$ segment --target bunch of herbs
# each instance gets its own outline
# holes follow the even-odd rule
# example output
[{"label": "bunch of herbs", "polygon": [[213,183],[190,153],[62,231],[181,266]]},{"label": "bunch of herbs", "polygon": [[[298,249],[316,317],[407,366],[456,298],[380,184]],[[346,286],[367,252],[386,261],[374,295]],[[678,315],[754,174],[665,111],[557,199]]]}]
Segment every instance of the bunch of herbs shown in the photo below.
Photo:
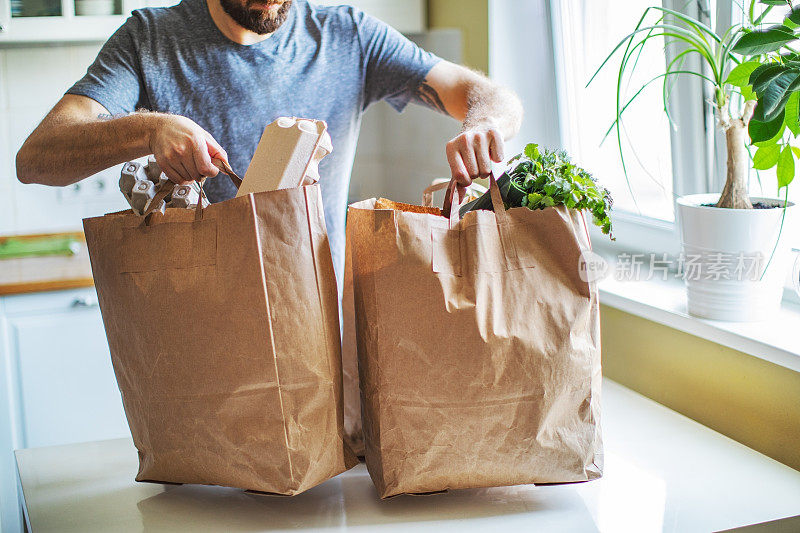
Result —
[{"label": "bunch of herbs", "polygon": [[587,210],[592,214],[594,223],[600,227],[603,233],[611,236],[612,224],[609,214],[613,201],[607,189],[598,185],[590,173],[572,163],[566,152],[559,150],[553,151],[541,148],[536,144],[531,143],[525,146],[523,153],[516,156],[508,162],[514,165],[506,173],[510,181],[510,185],[504,199],[507,207],[527,207],[532,210],[563,205],[570,209]]}]

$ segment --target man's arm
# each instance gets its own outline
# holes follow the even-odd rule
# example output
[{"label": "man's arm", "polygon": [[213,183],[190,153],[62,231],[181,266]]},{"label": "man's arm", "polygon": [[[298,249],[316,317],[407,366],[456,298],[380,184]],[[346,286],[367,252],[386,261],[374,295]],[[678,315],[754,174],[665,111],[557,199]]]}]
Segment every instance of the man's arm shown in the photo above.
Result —
[{"label": "man's arm", "polygon": [[17,153],[16,161],[17,177],[21,182],[60,186],[69,185],[111,166],[152,153],[164,173],[174,182],[181,183],[217,174],[218,170],[212,163],[211,158],[227,159],[227,155],[210,134],[188,118],[176,115],[142,112],[116,118],[100,118],[109,112],[96,101],[83,96],[65,95],[30,135]]},{"label": "man's arm", "polygon": [[452,175],[459,184],[463,196],[463,188],[471,183],[472,179],[488,176],[491,171],[491,161],[502,162],[504,155],[504,140],[511,138],[518,132],[522,121],[523,109],[519,98],[510,90],[495,84],[483,75],[446,61],[440,61],[430,71],[415,92],[415,100],[419,103],[457,119],[463,123],[462,132],[446,144],[446,152]]}]

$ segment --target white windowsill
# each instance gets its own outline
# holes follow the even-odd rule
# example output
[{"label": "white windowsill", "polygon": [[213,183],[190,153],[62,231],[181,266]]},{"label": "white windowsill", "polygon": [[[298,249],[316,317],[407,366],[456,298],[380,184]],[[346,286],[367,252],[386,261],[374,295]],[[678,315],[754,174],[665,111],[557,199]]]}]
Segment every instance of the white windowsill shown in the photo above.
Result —
[{"label": "white windowsill", "polygon": [[644,281],[621,281],[610,276],[599,282],[600,303],[620,310],[748,354],[800,373],[800,305],[784,301],[779,312],[767,321],[746,323],[727,322],[703,319],[691,316],[687,313],[685,286],[682,280],[671,278],[666,281],[660,279]]}]

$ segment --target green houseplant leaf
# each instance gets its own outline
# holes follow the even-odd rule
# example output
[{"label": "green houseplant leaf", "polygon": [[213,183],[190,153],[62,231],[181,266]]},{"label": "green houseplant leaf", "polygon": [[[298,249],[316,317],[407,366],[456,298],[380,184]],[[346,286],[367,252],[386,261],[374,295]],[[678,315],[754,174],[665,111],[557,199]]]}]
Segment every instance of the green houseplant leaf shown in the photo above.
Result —
[{"label": "green houseplant leaf", "polygon": [[800,70],[796,69],[789,69],[777,77],[768,85],[760,96],[758,106],[759,109],[763,109],[763,115],[768,120],[774,118],[777,113],[782,110],[792,92],[793,87],[800,76]]},{"label": "green houseplant leaf", "polygon": [[794,178],[795,168],[794,154],[790,146],[786,146],[781,152],[777,164],[777,172],[778,188],[788,186]]},{"label": "green houseplant leaf", "polygon": [[766,122],[762,122],[754,119],[750,121],[748,128],[748,132],[752,141],[754,142],[766,141],[773,138],[780,131],[784,121],[784,111],[781,111],[777,117],[770,121]]},{"label": "green houseplant leaf", "polygon": [[745,100],[754,100],[758,97],[753,90],[749,80],[751,75],[757,68],[761,66],[761,63],[757,61],[750,61],[741,63],[731,70],[725,82],[726,83],[739,88],[740,92]]},{"label": "green houseplant leaf", "polygon": [[749,79],[750,84],[756,93],[762,93],[771,82],[787,70],[787,67],[781,64],[775,63],[769,63],[760,66],[753,71]]},{"label": "green houseplant leaf", "polygon": [[793,32],[784,26],[774,26],[765,30],[757,30],[743,35],[732,49],[733,52],[747,56],[759,55],[776,51],[788,43],[797,39]]},{"label": "green houseplant leaf", "polygon": [[750,85],[750,77],[753,72],[762,65],[757,61],[748,61],[740,64],[733,68],[724,82],[737,87],[744,87]]},{"label": "green houseplant leaf", "polygon": [[776,165],[781,151],[779,144],[773,144],[771,145],[765,146],[758,148],[753,158],[753,167],[757,170],[766,170]]},{"label": "green houseplant leaf", "polygon": [[793,92],[788,99],[785,106],[785,124],[795,137],[800,134],[800,92]]},{"label": "green houseplant leaf", "polygon": [[793,7],[786,19],[797,25],[800,25],[800,7]]},{"label": "green houseplant leaf", "polygon": [[784,123],[773,137],[764,141],[753,141],[751,137],[752,144],[758,148],[769,145],[775,144],[781,141],[783,137],[785,130],[787,129],[785,123]]}]

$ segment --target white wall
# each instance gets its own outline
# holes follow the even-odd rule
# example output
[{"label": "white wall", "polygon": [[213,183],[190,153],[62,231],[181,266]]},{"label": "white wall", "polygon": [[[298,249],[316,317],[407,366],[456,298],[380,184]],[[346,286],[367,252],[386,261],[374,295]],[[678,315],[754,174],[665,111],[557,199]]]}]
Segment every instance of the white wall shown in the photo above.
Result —
[{"label": "white wall", "polygon": [[[522,128],[518,136],[507,145],[506,157],[519,153],[526,143],[535,142],[550,147],[561,147],[557,99],[557,94],[549,4],[548,0],[489,0],[490,75],[493,79],[515,90],[522,100],[525,112]],[[520,35],[524,36],[524,46],[520,46]]]},{"label": "white wall", "polygon": [[[460,123],[450,118],[420,106],[411,104],[400,114],[383,101],[370,107],[364,118],[354,165],[349,196],[351,202],[373,197],[385,197],[397,201],[412,203],[420,203],[423,189],[429,185],[434,178],[451,177],[445,154],[445,143],[460,132]],[[431,30],[424,34],[410,36],[417,44],[445,59],[455,62],[461,62],[461,38],[459,30]]]}]

